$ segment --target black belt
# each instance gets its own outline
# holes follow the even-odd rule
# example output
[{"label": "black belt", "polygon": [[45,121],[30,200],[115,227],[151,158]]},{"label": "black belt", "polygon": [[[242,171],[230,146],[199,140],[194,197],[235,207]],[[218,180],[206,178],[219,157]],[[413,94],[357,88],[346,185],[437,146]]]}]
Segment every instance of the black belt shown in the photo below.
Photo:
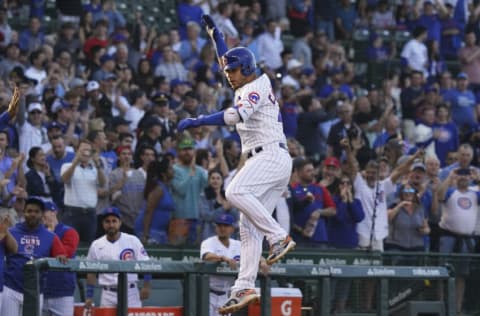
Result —
[{"label": "black belt", "polygon": [[[117,292],[118,290],[118,288],[117,287],[113,287],[103,286],[103,290],[114,292]],[[128,288],[135,288],[136,286],[136,284],[132,283],[128,285]]]},{"label": "black belt", "polygon": [[219,291],[211,289],[210,288],[210,292],[218,296],[222,296],[226,294],[227,293],[223,291]]},{"label": "black belt", "polygon": [[[247,157],[247,159],[251,158],[254,155],[259,153],[264,150],[263,146],[258,146],[248,152]],[[283,143],[278,143],[279,147],[288,151],[287,145]]]}]

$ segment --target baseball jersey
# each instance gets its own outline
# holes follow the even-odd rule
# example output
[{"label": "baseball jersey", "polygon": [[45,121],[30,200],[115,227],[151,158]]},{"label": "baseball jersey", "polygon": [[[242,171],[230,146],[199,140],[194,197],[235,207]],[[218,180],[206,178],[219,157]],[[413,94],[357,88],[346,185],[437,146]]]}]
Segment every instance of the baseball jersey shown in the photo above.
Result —
[{"label": "baseball jersey", "polygon": [[4,269],[4,265],[6,249],[5,238],[0,241],[0,292],[2,292],[3,288],[4,281],[4,277],[3,273]]},{"label": "baseball jersey", "polygon": [[[23,293],[23,284],[24,282],[23,267],[25,263],[33,259],[37,259],[47,257],[56,257],[60,255],[66,255],[66,252],[59,238],[53,233],[47,230],[43,225],[39,225],[36,229],[32,230],[24,223],[17,223],[14,227],[10,228],[10,232],[17,242],[18,246],[18,253],[7,256],[6,266],[4,275],[5,279],[4,285],[16,291]],[[44,289],[45,274],[42,274],[42,284],[41,289]]]},{"label": "baseball jersey", "polygon": [[357,230],[358,234],[366,238],[370,238],[370,234],[372,226],[373,214],[375,208],[376,208],[375,213],[376,217],[375,222],[374,240],[379,241],[383,240],[388,234],[388,227],[387,208],[386,197],[395,192],[396,188],[389,177],[377,183],[372,187],[369,187],[366,181],[359,172],[354,179],[355,197],[360,200],[365,214],[365,218],[361,222],[357,224]]},{"label": "baseball jersey", "polygon": [[[219,240],[217,236],[213,236],[206,239],[201,243],[200,254],[201,259],[207,253],[212,253],[216,255],[234,259],[239,263],[240,255],[240,250],[241,248],[240,241],[233,239],[229,238],[229,246],[228,248]],[[233,283],[234,279],[231,277],[221,277],[212,275],[210,278],[210,288],[214,290],[219,291],[227,292],[230,287]]]},{"label": "baseball jersey", "polygon": [[470,189],[465,192],[461,192],[458,190],[450,187],[445,194],[444,204],[442,207],[442,216],[439,225],[442,228],[451,232],[464,235],[473,235],[477,221],[478,213],[479,212],[478,207],[480,200],[480,192],[476,192]]},{"label": "baseball jersey", "polygon": [[[46,273],[46,287],[44,293],[45,298],[70,296],[73,296],[75,288],[76,278],[76,273],[72,272],[50,271]],[[76,230],[69,226],[62,223],[58,223],[54,230],[54,232],[58,237],[62,243],[66,252],[66,256],[69,258],[75,258],[77,249],[79,242],[79,236]]]},{"label": "baseball jersey", "polygon": [[286,143],[286,139],[283,130],[282,118],[280,113],[280,109],[271,85],[270,80],[266,74],[263,75],[239,88],[235,92],[234,102],[242,121],[236,124],[236,128],[240,136],[242,148],[243,151],[249,151],[257,147],[272,143]]},{"label": "baseball jersey", "polygon": [[[94,241],[91,245],[88,252],[87,260],[122,260],[126,261],[130,260],[145,261],[150,259],[139,239],[136,236],[121,232],[118,240],[112,242],[107,239],[105,235]],[[103,286],[116,286],[118,282],[117,273],[104,273],[99,275],[99,284]],[[138,279],[137,274],[132,273],[128,275],[128,283],[135,283]]]}]

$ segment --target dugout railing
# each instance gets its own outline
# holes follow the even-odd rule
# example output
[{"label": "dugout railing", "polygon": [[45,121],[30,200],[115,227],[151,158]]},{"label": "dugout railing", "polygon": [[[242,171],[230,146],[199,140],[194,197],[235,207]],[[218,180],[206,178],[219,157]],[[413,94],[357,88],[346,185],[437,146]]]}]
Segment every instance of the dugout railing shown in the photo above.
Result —
[{"label": "dugout railing", "polygon": [[[40,287],[41,271],[72,271],[80,274],[93,273],[118,273],[118,298],[117,315],[127,316],[127,273],[150,273],[155,278],[182,279],[184,283],[184,316],[208,316],[209,275],[235,275],[237,271],[230,270],[227,266],[208,263],[176,261],[163,262],[159,261],[100,261],[70,260],[67,264],[63,264],[54,259],[42,259],[28,262],[24,267],[25,279],[24,305],[23,316],[36,316],[41,315],[40,306]],[[329,265],[307,264],[276,264],[267,276],[260,276],[262,298],[261,303],[261,315],[271,315],[271,297],[270,290],[272,280],[279,278],[310,280],[318,282],[319,296],[319,308],[315,310],[315,315],[330,315],[330,283],[332,279],[365,279],[376,280],[378,284],[377,291],[376,315],[389,315],[388,294],[389,283],[393,280],[425,280],[445,282],[446,295],[445,300],[446,315],[455,316],[455,279],[447,267],[430,266],[416,267],[371,266],[367,265]]]}]

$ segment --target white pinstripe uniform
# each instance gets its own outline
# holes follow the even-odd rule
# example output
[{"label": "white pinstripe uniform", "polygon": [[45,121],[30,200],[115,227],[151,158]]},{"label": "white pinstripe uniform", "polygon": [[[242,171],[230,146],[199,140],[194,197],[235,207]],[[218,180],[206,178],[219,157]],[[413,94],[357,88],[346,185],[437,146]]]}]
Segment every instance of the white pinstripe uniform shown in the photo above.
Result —
[{"label": "white pinstripe uniform", "polygon": [[[287,150],[281,147],[279,143],[286,144],[286,139],[284,134],[279,111],[279,106],[275,98],[269,78],[265,74],[235,90],[235,101],[241,121],[236,127],[241,139],[242,150],[244,154],[252,153],[253,157],[249,158],[227,187],[226,197],[234,206],[241,210],[240,221],[241,253],[239,275],[231,291],[235,292],[244,289],[253,289],[258,271],[258,265],[261,255],[263,238],[265,235],[270,245],[283,239],[288,235],[274,219],[272,213],[277,202],[286,188],[291,174],[292,160]],[[254,149],[262,147],[260,151]]]},{"label": "white pinstripe uniform", "polygon": [[[218,238],[218,236],[213,236],[202,241],[200,251],[200,257],[202,258],[207,253],[212,253],[216,255],[237,260],[237,262],[240,258],[241,245],[240,241],[230,238],[228,249]],[[233,283],[233,278],[226,276],[212,276],[210,278],[210,289],[209,300],[210,298],[209,307],[209,316],[215,316],[219,315],[218,310],[223,304],[227,298],[227,293],[230,287]]]},{"label": "white pinstripe uniform", "polygon": [[[119,239],[113,243],[107,240],[105,235],[94,241],[90,246],[87,257],[88,260],[136,260],[140,261],[149,259],[148,255],[139,239],[135,236],[122,232]],[[98,283],[102,288],[101,301],[100,306],[117,306],[117,281],[118,273],[103,273],[99,274]],[[128,307],[141,307],[142,305],[136,284],[138,280],[138,275],[131,272],[128,276]],[[110,290],[115,288],[115,291]]]}]

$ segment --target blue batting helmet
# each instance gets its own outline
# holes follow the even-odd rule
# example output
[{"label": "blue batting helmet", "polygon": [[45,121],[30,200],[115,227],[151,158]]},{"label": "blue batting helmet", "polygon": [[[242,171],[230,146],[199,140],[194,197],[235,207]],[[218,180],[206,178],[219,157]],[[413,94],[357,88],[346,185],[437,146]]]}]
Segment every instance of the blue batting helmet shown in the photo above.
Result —
[{"label": "blue batting helmet", "polygon": [[254,54],[248,49],[244,47],[238,47],[228,50],[223,56],[225,64],[224,69],[225,70],[241,68],[241,72],[243,76],[248,76],[254,73],[256,69],[256,62]]}]

